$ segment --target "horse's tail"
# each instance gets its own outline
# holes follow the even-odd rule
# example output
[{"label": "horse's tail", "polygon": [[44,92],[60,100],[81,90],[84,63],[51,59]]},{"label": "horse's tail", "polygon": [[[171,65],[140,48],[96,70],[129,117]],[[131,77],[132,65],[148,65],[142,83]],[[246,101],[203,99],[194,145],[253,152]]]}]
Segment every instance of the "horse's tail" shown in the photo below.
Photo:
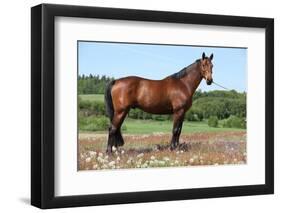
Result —
[{"label": "horse's tail", "polygon": [[115,80],[112,80],[112,81],[108,83],[105,89],[105,93],[104,97],[105,101],[105,107],[106,113],[110,119],[110,121],[112,121],[114,114],[114,109],[113,105],[111,92],[112,88],[113,84],[114,86]]}]

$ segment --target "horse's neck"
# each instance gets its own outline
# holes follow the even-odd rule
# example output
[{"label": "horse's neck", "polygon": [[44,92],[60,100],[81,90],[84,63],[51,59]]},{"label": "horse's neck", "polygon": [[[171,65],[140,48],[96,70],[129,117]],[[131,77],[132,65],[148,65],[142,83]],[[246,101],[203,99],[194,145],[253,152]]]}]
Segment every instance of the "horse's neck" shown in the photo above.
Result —
[{"label": "horse's neck", "polygon": [[196,65],[192,70],[190,70],[188,75],[187,75],[180,79],[185,83],[183,84],[185,84],[191,89],[192,95],[193,95],[195,91],[198,87],[203,78],[202,77],[201,73],[200,72],[197,67]]}]

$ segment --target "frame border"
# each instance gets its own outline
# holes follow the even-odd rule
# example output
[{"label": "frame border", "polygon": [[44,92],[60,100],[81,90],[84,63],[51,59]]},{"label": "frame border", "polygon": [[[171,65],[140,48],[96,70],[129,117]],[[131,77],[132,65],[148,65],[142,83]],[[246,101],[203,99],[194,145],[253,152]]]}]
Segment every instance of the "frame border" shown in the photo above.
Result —
[{"label": "frame border", "polygon": [[[216,15],[188,13],[159,11],[125,9],[97,7],[78,6],[47,4],[41,4],[31,8],[31,204],[42,209],[114,204],[149,202],[179,200],[188,199],[211,198],[267,194],[274,194],[274,19],[268,18]],[[265,119],[265,184],[240,186],[171,190],[119,193],[87,195],[63,196],[55,196],[54,145],[55,122],[54,99],[55,94],[54,81],[54,21],[56,16],[109,19],[139,21],[209,25],[230,26],[260,28],[264,28],[266,36],[265,41],[265,70],[266,74],[265,81],[266,106]]]}]

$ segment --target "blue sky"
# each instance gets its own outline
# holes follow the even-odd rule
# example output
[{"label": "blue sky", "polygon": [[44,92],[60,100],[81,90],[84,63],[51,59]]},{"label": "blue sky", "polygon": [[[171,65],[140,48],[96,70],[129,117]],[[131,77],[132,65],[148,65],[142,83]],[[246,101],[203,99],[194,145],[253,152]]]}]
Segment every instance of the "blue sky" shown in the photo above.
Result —
[{"label": "blue sky", "polygon": [[[78,71],[81,76],[82,74],[89,75],[106,75],[111,77],[118,78],[132,75],[139,76],[151,79],[161,79],[178,71],[192,63],[197,59],[201,57],[204,51],[208,57],[212,53],[214,54],[213,65],[213,77],[214,81],[230,89],[234,89],[241,92],[246,91],[247,73],[247,49],[241,48],[228,48],[214,47],[192,46],[159,45],[139,44],[117,43],[92,42],[78,41]],[[216,90],[220,90],[222,89],[215,85],[208,86],[204,80],[200,84],[199,88],[205,91]]]}]

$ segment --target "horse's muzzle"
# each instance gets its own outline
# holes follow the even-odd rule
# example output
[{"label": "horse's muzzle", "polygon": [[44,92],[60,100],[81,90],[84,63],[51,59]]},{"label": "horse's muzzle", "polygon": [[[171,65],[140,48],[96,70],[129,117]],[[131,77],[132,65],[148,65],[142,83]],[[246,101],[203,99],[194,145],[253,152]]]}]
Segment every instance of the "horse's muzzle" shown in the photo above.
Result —
[{"label": "horse's muzzle", "polygon": [[213,79],[208,80],[206,81],[207,85],[211,85],[213,81]]}]

